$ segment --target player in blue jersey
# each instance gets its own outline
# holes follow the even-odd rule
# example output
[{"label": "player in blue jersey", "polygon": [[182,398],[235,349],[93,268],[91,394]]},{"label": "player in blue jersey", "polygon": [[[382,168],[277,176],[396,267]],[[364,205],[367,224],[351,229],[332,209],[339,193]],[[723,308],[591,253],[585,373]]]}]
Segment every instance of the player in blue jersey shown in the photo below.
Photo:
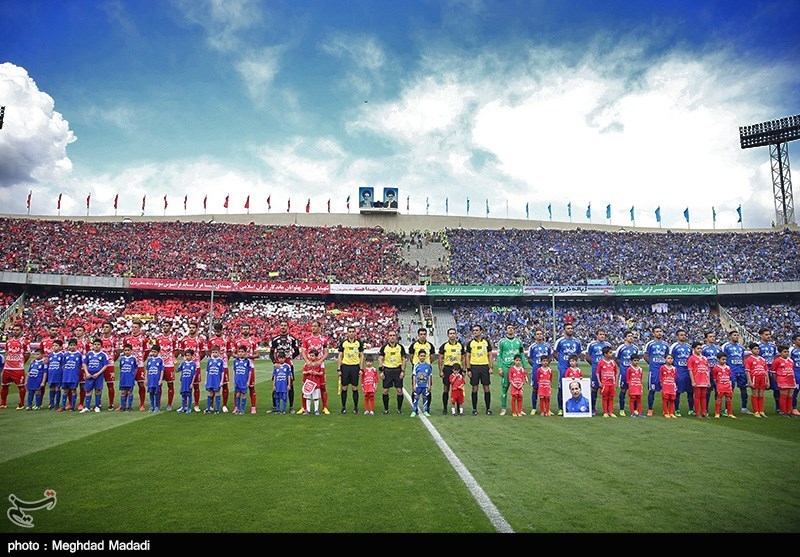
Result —
[{"label": "player in blue jersey", "polygon": [[596,339],[589,344],[586,351],[585,358],[586,362],[590,364],[591,368],[590,380],[591,390],[591,403],[593,414],[596,414],[596,401],[598,392],[600,388],[600,384],[596,374],[598,362],[603,358],[603,348],[612,346],[607,340],[607,332],[603,329],[599,329],[596,333]]},{"label": "player in blue jersey", "polygon": [[653,416],[653,407],[655,399],[655,393],[661,391],[661,386],[659,370],[666,362],[666,356],[669,352],[670,347],[668,343],[663,340],[663,328],[660,326],[655,326],[652,331],[654,337],[644,346],[643,356],[649,367],[648,392],[648,407],[647,416]]},{"label": "player in blue jersey", "polygon": [[532,387],[531,399],[532,409],[530,413],[531,416],[535,415],[537,411],[538,394],[537,372],[541,365],[541,358],[544,356],[552,357],[552,351],[549,345],[545,341],[544,331],[538,327],[534,333],[534,341],[528,351],[528,355],[527,359],[532,369],[530,382]]},{"label": "player in blue jersey", "polygon": [[426,402],[430,396],[430,392],[432,379],[432,368],[427,359],[427,350],[419,350],[417,353],[418,363],[414,365],[412,373],[412,384],[414,385],[413,400],[413,408],[410,417],[416,417],[420,407],[419,404],[420,398],[422,401],[422,412],[426,416],[430,416],[426,408]]},{"label": "player in blue jersey", "polygon": [[[718,355],[721,351],[721,347],[716,344],[716,337],[715,333],[709,331],[704,334],[704,341],[706,343],[702,346],[701,355],[705,357],[708,361],[710,370],[714,369],[718,362]],[[713,377],[713,372],[710,375],[710,385],[707,391],[706,400],[706,408],[709,408],[711,392],[716,390],[715,381]],[[727,410],[725,410],[723,414],[727,416]]]},{"label": "player in blue jersey", "polygon": [[160,408],[162,383],[164,375],[164,361],[159,355],[161,350],[159,344],[154,344],[150,349],[150,353],[145,363],[146,386],[150,397],[150,412],[159,412]]},{"label": "player in blue jersey", "polygon": [[47,376],[49,387],[49,404],[48,409],[56,409],[60,407],[61,403],[61,392],[62,374],[64,362],[64,353],[62,352],[63,342],[58,339],[52,340],[51,351],[47,358]]},{"label": "player in blue jersey", "polygon": [[219,415],[221,403],[220,391],[224,369],[224,362],[220,355],[220,351],[218,346],[214,346],[211,352],[211,356],[207,359],[206,366],[206,382],[205,386],[207,393],[207,406],[204,412],[206,414],[214,413]]},{"label": "player in blue jersey", "polygon": [[[771,370],[773,362],[778,354],[777,346],[772,340],[772,330],[767,327],[763,327],[758,332],[760,340],[759,345],[760,355],[765,361],[767,365],[767,369]],[[776,414],[780,414],[780,391],[777,384],[775,372],[769,371],[769,389],[773,391],[775,402]]]},{"label": "player in blue jersey", "polygon": [[236,352],[236,356],[233,361],[235,409],[233,413],[239,415],[245,414],[246,404],[249,391],[249,387],[253,372],[253,366],[251,361],[247,356],[247,346],[239,346]]},{"label": "player in blue jersey", "polygon": [[676,337],[677,341],[671,345],[669,353],[673,356],[676,370],[676,378],[675,417],[681,417],[679,408],[680,402],[680,395],[686,392],[689,409],[689,416],[694,416],[694,391],[692,387],[690,374],[688,368],[688,359],[693,354],[691,345],[687,339],[687,332],[683,329],[676,330]]},{"label": "player in blue jersey", "polygon": [[47,368],[44,361],[44,354],[41,348],[36,348],[33,353],[34,359],[30,363],[26,378],[27,402],[26,410],[38,410],[41,408],[44,389],[47,382]]},{"label": "player in blue jersey", "polygon": [[273,370],[273,397],[275,401],[276,408],[273,413],[286,414],[287,400],[293,378],[293,372],[291,366],[286,362],[287,354],[282,350],[277,350],[275,364]]},{"label": "player in blue jersey", "polygon": [[558,361],[559,380],[558,381],[558,406],[559,408],[558,415],[563,415],[562,381],[569,366],[569,356],[574,354],[580,356],[582,352],[582,347],[580,341],[574,337],[574,325],[568,322],[563,329],[564,335],[555,341],[553,348],[553,354],[557,357]]},{"label": "player in blue jersey", "polygon": [[626,329],[623,333],[623,343],[615,350],[615,359],[619,369],[619,383],[620,391],[619,396],[620,412],[620,416],[625,416],[625,400],[628,388],[627,377],[627,369],[632,366],[632,357],[639,354],[639,348],[633,343],[634,337],[633,331]]},{"label": "player in blue jersey", "polygon": [[180,383],[181,407],[177,412],[180,413],[191,413],[192,409],[191,407],[194,379],[197,373],[197,364],[194,360],[194,350],[188,347],[182,355],[183,359],[182,363],[178,366],[177,371]]},{"label": "player in blue jersey", "polygon": [[795,416],[800,416],[800,411],[798,411],[797,406],[798,393],[800,392],[800,332],[792,337],[793,344],[790,348],[790,357],[794,364],[794,370],[795,382],[798,386],[794,391],[793,396],[792,409],[793,407],[792,414]]},{"label": "player in blue jersey", "polygon": [[86,413],[91,411],[91,398],[93,391],[95,396],[94,412],[100,412],[101,408],[102,390],[105,383],[105,378],[104,373],[109,363],[107,355],[102,350],[102,343],[100,339],[96,337],[91,343],[91,348],[84,357],[85,391],[85,399],[81,413]]},{"label": "player in blue jersey", "polygon": [[119,362],[119,376],[120,406],[115,410],[120,411],[131,411],[133,400],[133,389],[136,381],[135,380],[139,365],[137,358],[133,354],[132,344],[124,344],[123,349],[123,353],[120,357]]},{"label": "player in blue jersey", "polygon": [[739,387],[740,391],[742,405],[741,414],[751,414],[751,411],[747,408],[748,398],[747,387],[748,389],[748,382],[744,365],[745,349],[744,345],[740,341],[739,331],[733,330],[728,332],[728,341],[722,345],[721,349],[727,356],[727,363],[731,371],[731,379],[733,388]]},{"label": "player in blue jersey", "polygon": [[62,407],[56,411],[68,411],[76,409],[76,392],[83,367],[83,355],[77,351],[77,339],[71,338],[68,342],[67,351],[64,357],[64,365],[62,369]]}]

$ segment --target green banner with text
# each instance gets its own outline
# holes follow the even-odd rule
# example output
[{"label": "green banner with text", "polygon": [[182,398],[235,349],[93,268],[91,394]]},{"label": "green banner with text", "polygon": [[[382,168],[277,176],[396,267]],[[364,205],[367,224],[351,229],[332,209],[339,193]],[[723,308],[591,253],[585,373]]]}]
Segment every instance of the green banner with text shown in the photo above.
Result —
[{"label": "green banner with text", "polygon": [[426,294],[430,296],[491,296],[498,297],[521,296],[523,292],[522,286],[510,286],[474,285],[428,285],[426,289]]},{"label": "green banner with text", "polygon": [[694,296],[717,295],[716,285],[712,284],[682,284],[666,285],[662,284],[660,285],[616,285],[614,291],[614,296],[628,296],[635,297],[658,296]]}]

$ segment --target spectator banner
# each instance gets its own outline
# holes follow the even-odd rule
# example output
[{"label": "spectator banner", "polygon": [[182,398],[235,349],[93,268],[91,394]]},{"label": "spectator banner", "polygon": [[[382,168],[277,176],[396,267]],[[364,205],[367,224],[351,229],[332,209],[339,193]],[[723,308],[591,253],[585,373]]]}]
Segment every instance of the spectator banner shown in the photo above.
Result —
[{"label": "spectator banner", "polygon": [[611,285],[583,285],[577,286],[555,285],[553,286],[523,286],[523,296],[551,296],[555,293],[557,297],[611,296],[615,295],[615,286]]},{"label": "spectator banner", "polygon": [[491,296],[495,297],[508,296],[521,296],[523,291],[521,286],[502,286],[480,285],[429,285],[427,288],[427,295],[450,296]]},{"label": "spectator banner", "polygon": [[393,285],[389,284],[385,285],[365,284],[330,284],[330,294],[374,295],[420,296],[426,295],[426,287],[423,285]]},{"label": "spectator banner", "polygon": [[717,295],[716,285],[712,284],[680,284],[666,285],[662,284],[660,285],[617,285],[614,293],[618,296],[687,296],[709,295]]},{"label": "spectator banner", "polygon": [[330,292],[329,284],[315,283],[264,282],[250,281],[223,281],[204,279],[167,279],[145,278],[130,278],[129,288],[152,290],[205,291],[243,292],[250,293],[281,294],[326,295]]}]

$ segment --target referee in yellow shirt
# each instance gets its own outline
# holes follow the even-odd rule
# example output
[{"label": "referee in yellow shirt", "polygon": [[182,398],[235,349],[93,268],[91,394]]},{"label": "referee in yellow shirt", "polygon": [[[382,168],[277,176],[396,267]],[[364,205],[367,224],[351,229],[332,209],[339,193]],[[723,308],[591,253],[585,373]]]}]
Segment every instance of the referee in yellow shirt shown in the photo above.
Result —
[{"label": "referee in yellow shirt", "polygon": [[340,413],[345,415],[346,411],[347,391],[349,386],[352,392],[352,396],[354,408],[354,414],[358,414],[358,405],[359,393],[358,389],[359,373],[363,369],[364,357],[364,346],[361,340],[356,337],[356,331],[352,325],[347,328],[346,338],[341,341],[338,348],[339,349],[337,372],[340,380],[341,388],[341,399],[342,407]]},{"label": "referee in yellow shirt", "polygon": [[490,376],[493,372],[494,360],[492,353],[492,346],[488,339],[483,338],[483,331],[482,326],[477,324],[473,326],[473,338],[467,343],[466,356],[467,369],[472,389],[472,396],[473,416],[477,415],[478,387],[479,383],[483,385],[486,410],[486,415],[492,415],[491,409]]}]

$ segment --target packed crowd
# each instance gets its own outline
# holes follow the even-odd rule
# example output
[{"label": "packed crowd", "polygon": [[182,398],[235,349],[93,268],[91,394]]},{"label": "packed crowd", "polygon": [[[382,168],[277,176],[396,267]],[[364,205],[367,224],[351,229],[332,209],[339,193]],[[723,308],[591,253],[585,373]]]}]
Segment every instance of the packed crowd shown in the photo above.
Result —
[{"label": "packed crowd", "polygon": [[594,230],[479,230],[451,229],[446,232],[450,248],[450,282],[456,284],[529,284],[538,285],[561,284],[586,284],[587,279],[608,279],[630,284],[667,284],[704,283],[718,281],[741,283],[800,280],[800,233],[791,231],[758,233],[680,233],[610,232]]},{"label": "packed crowd", "polygon": [[797,305],[783,304],[753,304],[727,305],[725,307],[739,324],[750,332],[756,334],[761,329],[765,327],[772,329],[772,337],[776,342],[791,345],[792,337],[800,331],[800,309]]},{"label": "packed crowd", "polygon": [[322,282],[361,283],[414,283],[417,275],[399,256],[399,240],[391,237],[378,228],[272,226],[193,222],[109,222],[55,221],[20,219],[0,219],[0,236],[4,241],[4,250],[0,257],[0,270],[13,271],[34,270],[39,273],[99,276],[136,276],[156,278],[222,278],[236,280]]},{"label": "packed crowd", "polygon": [[[595,338],[597,330],[603,328],[607,333],[608,341],[614,345],[622,344],[624,330],[632,330],[637,343],[643,344],[652,339],[652,328],[657,325],[673,332],[680,328],[686,329],[689,340],[702,340],[705,332],[715,332],[721,340],[723,331],[718,314],[706,303],[681,303],[625,302],[596,303],[561,301],[556,306],[556,334],[560,336],[564,323],[572,323],[575,328],[575,336],[586,344]],[[542,328],[547,339],[552,343],[553,319],[553,309],[549,302],[533,302],[524,306],[508,305],[485,306],[481,305],[465,305],[454,308],[453,313],[461,338],[468,338],[472,324],[482,324],[488,338],[497,343],[506,333],[505,329],[508,324],[514,325],[518,335],[526,345],[530,345],[536,328]]]}]

